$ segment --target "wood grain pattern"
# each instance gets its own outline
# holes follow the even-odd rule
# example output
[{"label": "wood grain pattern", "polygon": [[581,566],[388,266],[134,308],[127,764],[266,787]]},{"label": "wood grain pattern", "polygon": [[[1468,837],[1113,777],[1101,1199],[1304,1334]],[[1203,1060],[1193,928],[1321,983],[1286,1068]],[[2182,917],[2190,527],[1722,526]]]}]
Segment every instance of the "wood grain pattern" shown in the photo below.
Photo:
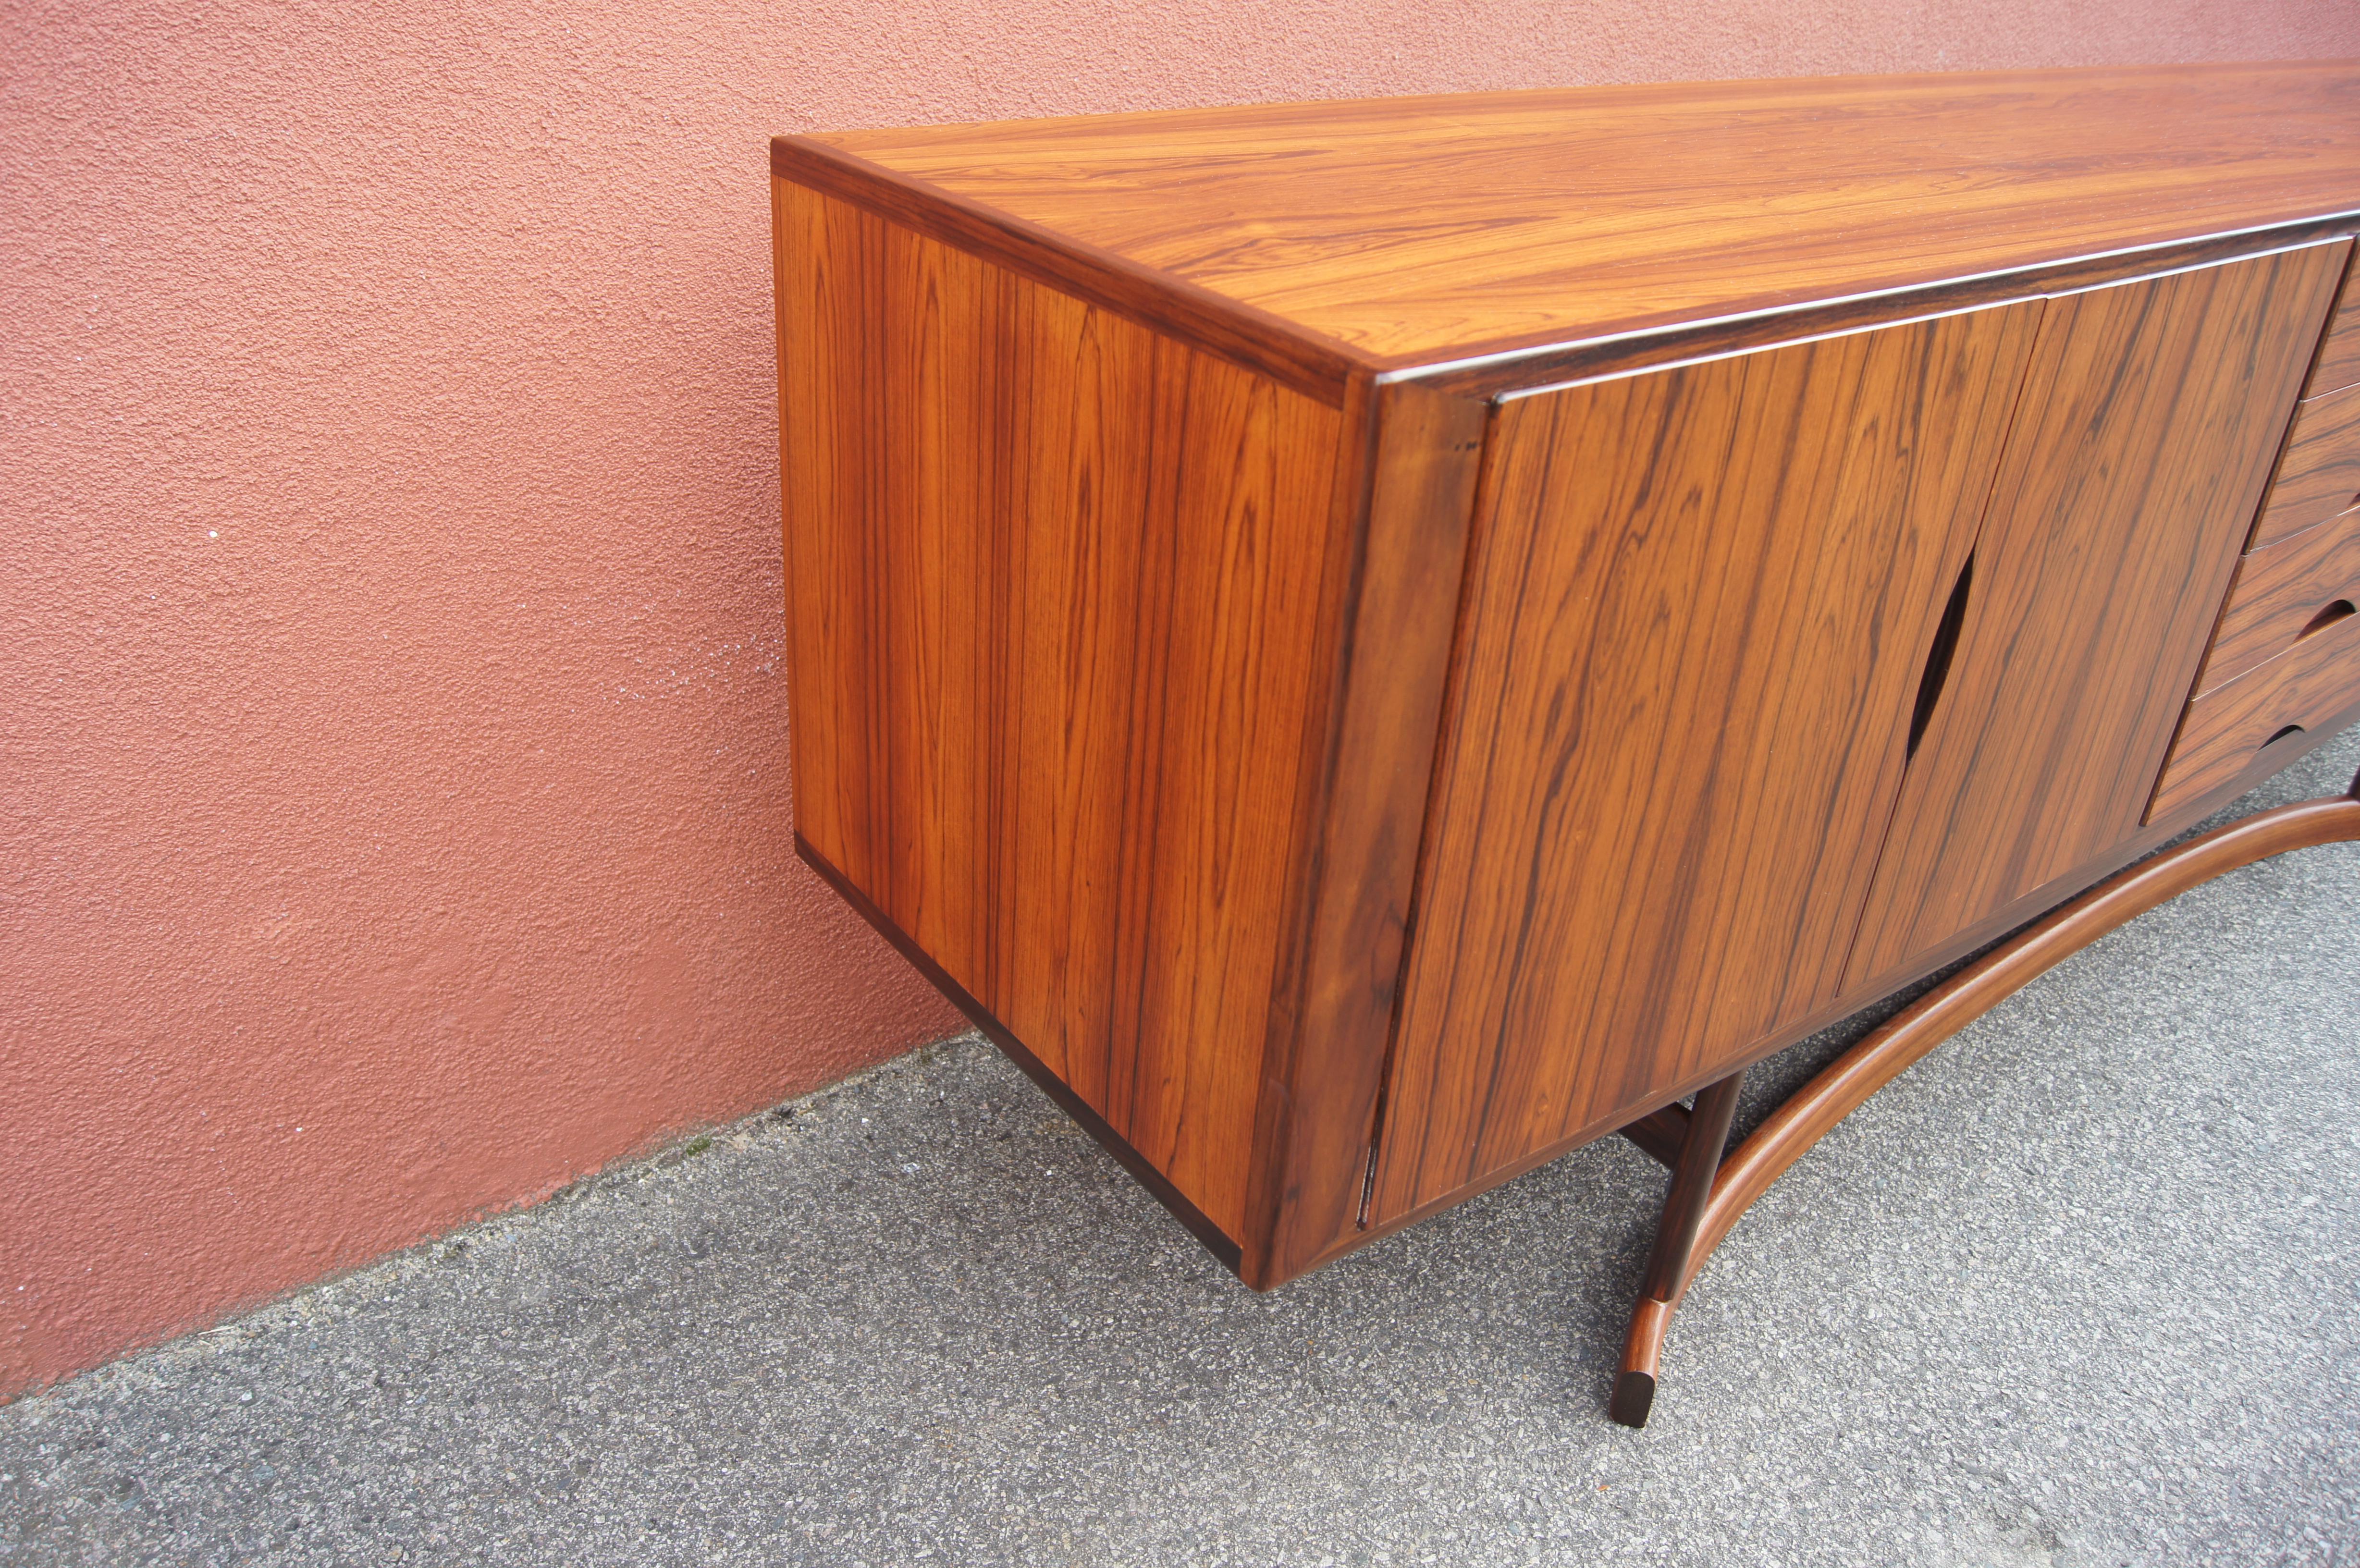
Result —
[{"label": "wood grain pattern", "polygon": [[[2246,774],[2171,814],[2155,816],[2136,835],[2027,898],[1947,948],[1931,952],[1879,990],[1888,994],[2005,938],[2150,855],[2278,771],[2307,756],[2360,717],[2360,704],[2322,725],[2273,746]],[[1598,1129],[1585,1128],[1557,1143],[1544,1146],[1419,1208],[1375,1219],[1355,1237],[1354,1247],[1378,1240],[1557,1159],[1592,1138]],[[1874,998],[1847,994],[1824,1014],[1806,1018],[1746,1053],[1749,1065],[1841,1018]],[[1641,1130],[1640,1138],[1661,1147],[1651,1151],[1669,1164],[1684,1127],[1685,1109],[1668,1105],[1640,1118],[1655,1127]],[[1711,1069],[1677,1088],[1674,1098],[1702,1091],[1720,1070]],[[1678,1115],[1658,1118],[1666,1108]]]},{"label": "wood grain pattern", "polygon": [[1077,119],[844,132],[800,140],[858,158],[888,182],[945,194],[1275,317],[1383,365],[1405,365],[1624,334],[2350,212],[2360,199],[2360,69],[2345,62],[1634,86],[1201,110]]},{"label": "wood grain pattern", "polygon": [[2360,386],[2300,403],[2254,536],[2256,549],[2310,528],[2360,502]]},{"label": "wood grain pattern", "polygon": [[1241,1229],[1264,1035],[1296,851],[1298,800],[1326,726],[1319,640],[1329,634],[1334,489],[1345,437],[1338,410],[797,184],[776,181],[781,433],[797,827],[808,843],[1226,1234]]},{"label": "wood grain pattern", "polygon": [[1507,403],[1497,419],[1475,544],[1372,1214],[1379,1222],[1419,1207],[1595,1123],[1616,1127],[1695,1074],[1832,999],[1901,769],[1920,664],[1972,538],[2040,312],[2032,304],[1959,315],[1578,387]]},{"label": "wood grain pattern", "polygon": [[1378,390],[1354,586],[1336,660],[1341,688],[1325,773],[1306,799],[1316,818],[1305,832],[1315,851],[1304,860],[1303,929],[1281,956],[1287,985],[1275,995],[1266,1048],[1242,1278],[1265,1286],[1303,1272],[1357,1240],[1387,1045],[1390,1040],[1488,408],[1399,383]]},{"label": "wood grain pattern", "polygon": [[2135,836],[2202,657],[2348,247],[2339,242],[2050,299],[2004,469],[1975,548],[1976,573],[1949,685],[1902,790],[1843,987],[1867,996],[1930,951]]},{"label": "wood grain pattern", "polygon": [[2322,344],[2320,354],[2303,392],[2305,399],[2327,396],[2360,383],[2360,284],[2354,279],[2360,277],[2360,267],[2347,267],[2347,278]]},{"label": "wood grain pattern", "polygon": [[2328,723],[2360,702],[2360,615],[2350,615],[2298,641],[2290,649],[2190,702],[2157,790],[2153,814],[2165,815],[2242,776],[2262,749],[2291,729],[2302,732]]},{"label": "wood grain pattern", "polygon": [[2288,649],[2323,614],[2333,615],[2335,605],[2360,604],[2360,508],[2355,508],[2305,531],[2253,550],[2242,559],[2196,690],[2200,694],[2219,687]]},{"label": "wood grain pattern", "polygon": [[1319,401],[1341,408],[1349,386],[1371,367],[1369,357],[1286,320],[1052,229],[1032,223],[922,180],[897,176],[836,147],[808,138],[781,136],[770,144],[772,175],[844,201],[898,224],[1203,350]]}]

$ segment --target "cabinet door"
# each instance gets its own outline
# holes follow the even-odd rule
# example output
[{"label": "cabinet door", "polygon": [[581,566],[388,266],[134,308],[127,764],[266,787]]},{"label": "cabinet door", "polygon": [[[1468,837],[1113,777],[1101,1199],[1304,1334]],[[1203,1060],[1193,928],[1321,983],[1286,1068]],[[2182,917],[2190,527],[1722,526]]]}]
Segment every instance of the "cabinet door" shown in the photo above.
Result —
[{"label": "cabinet door", "polygon": [[1902,771],[1921,668],[1983,513],[2041,309],[2037,303],[1974,311],[1554,390],[1503,403],[1491,434],[1374,1192],[1375,1217],[1393,1218],[1538,1157],[1824,1009],[1836,991]]},{"label": "cabinet door", "polygon": [[1965,950],[2062,895],[2136,835],[2334,291],[2346,245],[2337,242],[2050,299],[1988,519],[1978,540],[1956,653],[1906,783],[1848,973],[1848,989],[1866,993]]}]

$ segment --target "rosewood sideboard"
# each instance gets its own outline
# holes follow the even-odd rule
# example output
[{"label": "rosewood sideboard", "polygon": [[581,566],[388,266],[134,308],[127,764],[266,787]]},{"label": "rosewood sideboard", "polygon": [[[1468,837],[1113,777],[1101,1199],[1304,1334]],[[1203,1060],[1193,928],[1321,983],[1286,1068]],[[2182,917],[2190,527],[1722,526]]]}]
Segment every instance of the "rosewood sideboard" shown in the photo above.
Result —
[{"label": "rosewood sideboard", "polygon": [[[2360,713],[2360,67],[2349,63],[1769,82],[1332,103],[781,137],[771,145],[796,847],[1251,1286],[1269,1288],[1602,1135],[1622,1131],[1673,1169],[1612,1410],[1644,1421],[1666,1323],[1705,1256],[1781,1170],[1900,1068],[2057,959],[2191,884],[2283,849],[2360,836],[2360,798],[2284,808],[2154,853]],[[1972,954],[1732,1149],[1724,1147],[1747,1065]]]}]

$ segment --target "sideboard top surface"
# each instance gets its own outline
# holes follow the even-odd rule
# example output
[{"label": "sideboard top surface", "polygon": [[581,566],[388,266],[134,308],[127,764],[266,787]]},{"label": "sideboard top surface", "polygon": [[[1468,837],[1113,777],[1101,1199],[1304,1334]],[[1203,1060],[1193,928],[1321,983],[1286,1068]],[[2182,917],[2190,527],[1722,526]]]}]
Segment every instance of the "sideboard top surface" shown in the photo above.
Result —
[{"label": "sideboard top surface", "polygon": [[1609,87],[1209,109],[840,133],[774,142],[774,168],[889,208],[905,216],[934,203],[990,232],[990,244],[1121,270],[1197,301],[1233,302],[1244,317],[1333,348],[1336,365],[1394,369],[1614,337],[2350,214],[2360,203],[2360,62],[2148,68]]}]

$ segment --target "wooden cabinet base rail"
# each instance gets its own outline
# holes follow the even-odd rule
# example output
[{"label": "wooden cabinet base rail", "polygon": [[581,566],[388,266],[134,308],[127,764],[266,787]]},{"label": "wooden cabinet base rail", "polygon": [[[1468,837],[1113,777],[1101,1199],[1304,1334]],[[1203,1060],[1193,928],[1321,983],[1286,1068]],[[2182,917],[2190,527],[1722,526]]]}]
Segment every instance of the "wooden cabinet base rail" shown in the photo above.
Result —
[{"label": "wooden cabinet base rail", "polygon": [[1841,1120],[1934,1048],[2068,956],[2180,894],[2237,869],[2286,852],[2360,838],[2360,776],[2345,794],[2291,804],[2232,822],[2157,855],[2066,904],[2001,943],[1922,996],[1823,1070],[1734,1149],[1723,1152],[1743,1069],[1700,1092],[1694,1113],[1658,1111],[1622,1130],[1633,1142],[1674,1169],[1657,1235],[1634,1309],[1609,1409],[1615,1421],[1644,1427],[1654,1399],[1663,1343],[1672,1314],[1712,1251],[1774,1181]]}]

